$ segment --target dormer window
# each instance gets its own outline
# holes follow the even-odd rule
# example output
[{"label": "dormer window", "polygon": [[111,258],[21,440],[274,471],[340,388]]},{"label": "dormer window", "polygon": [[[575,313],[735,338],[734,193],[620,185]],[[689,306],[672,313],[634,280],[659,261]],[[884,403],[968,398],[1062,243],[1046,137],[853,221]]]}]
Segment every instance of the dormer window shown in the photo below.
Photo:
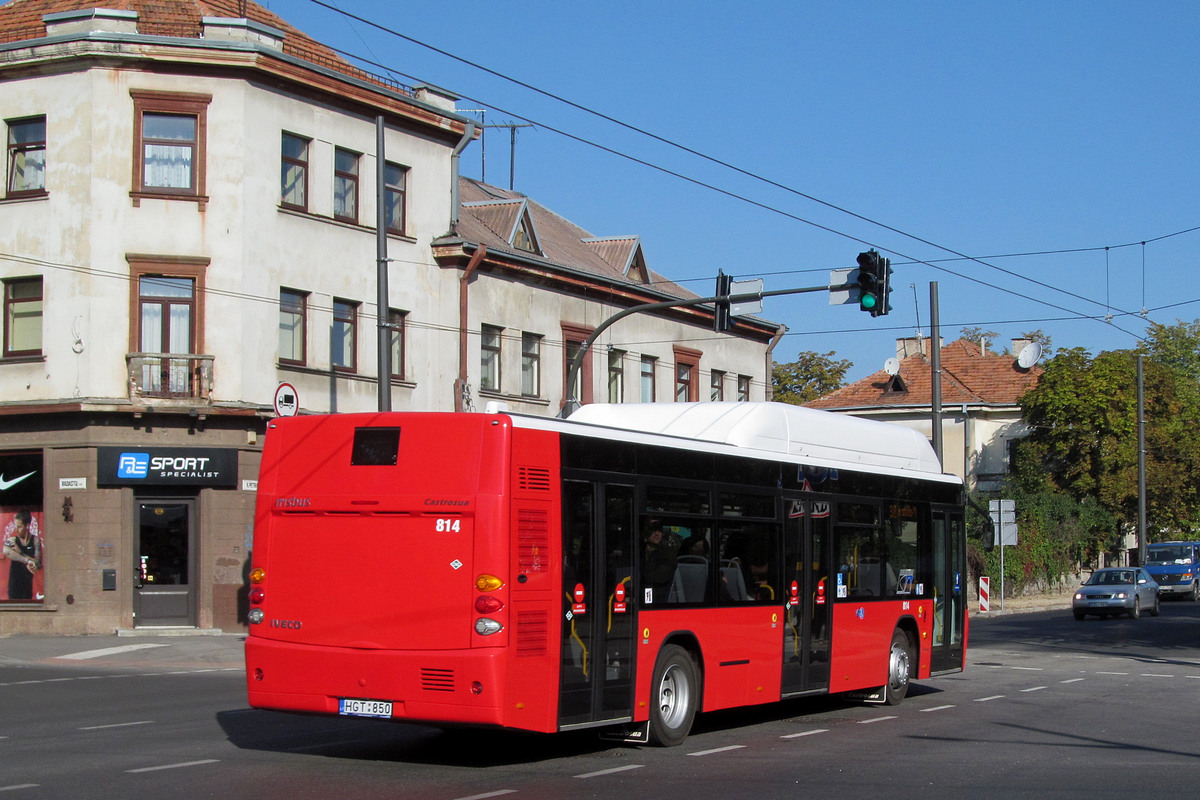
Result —
[{"label": "dormer window", "polygon": [[520,216],[511,240],[511,244],[518,249],[533,253],[540,253],[540,251],[532,223],[527,210]]}]

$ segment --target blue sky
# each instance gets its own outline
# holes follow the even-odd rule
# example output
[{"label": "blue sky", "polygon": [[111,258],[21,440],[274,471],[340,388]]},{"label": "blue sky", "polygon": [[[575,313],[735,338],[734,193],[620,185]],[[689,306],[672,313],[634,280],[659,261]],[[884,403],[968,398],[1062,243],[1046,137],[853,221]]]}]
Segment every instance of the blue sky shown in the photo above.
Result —
[{"label": "blue sky", "polygon": [[[997,332],[1001,343],[1040,328],[1056,348],[1083,347],[1093,352],[1134,347],[1149,320],[1168,324],[1200,318],[1200,230],[1173,235],[1200,225],[1200,47],[1200,5],[1187,2],[815,2],[762,0],[756,3],[609,0],[603,3],[479,0],[422,3],[340,0],[337,8],[778,184],[769,184],[576,109],[306,0],[270,0],[267,7],[326,44],[387,66],[404,82],[431,82],[464,96],[460,109],[486,103],[488,124],[533,121],[518,133],[514,187],[598,236],[639,234],[650,268],[708,295],[718,268],[740,280],[763,276],[767,290],[826,284],[829,269],[854,266],[856,254],[872,245],[893,260],[892,313],[879,319],[816,294],[767,299],[762,315],[789,327],[775,358],[787,362],[806,349],[853,361],[850,381],[874,372],[895,352],[895,338],[929,332],[931,280],[938,283],[942,336],[950,342],[967,326]],[[508,131],[487,131],[486,180],[509,186]],[[548,131],[554,127],[686,177],[687,181]],[[476,144],[463,156],[464,174],[481,178],[483,150]]]}]

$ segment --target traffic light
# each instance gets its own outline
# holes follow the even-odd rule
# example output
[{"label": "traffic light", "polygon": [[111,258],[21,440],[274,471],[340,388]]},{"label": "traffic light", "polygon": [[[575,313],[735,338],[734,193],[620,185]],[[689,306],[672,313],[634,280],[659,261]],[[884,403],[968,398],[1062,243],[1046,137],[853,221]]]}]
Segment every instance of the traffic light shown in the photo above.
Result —
[{"label": "traffic light", "polygon": [[715,305],[714,330],[720,332],[729,330],[731,326],[729,297],[733,278],[719,270],[716,280],[716,290],[714,294],[718,299]]},{"label": "traffic light", "polygon": [[881,256],[876,250],[858,254],[857,261],[859,265],[858,276],[860,310],[868,312],[874,317],[886,315],[890,309],[890,260]]}]

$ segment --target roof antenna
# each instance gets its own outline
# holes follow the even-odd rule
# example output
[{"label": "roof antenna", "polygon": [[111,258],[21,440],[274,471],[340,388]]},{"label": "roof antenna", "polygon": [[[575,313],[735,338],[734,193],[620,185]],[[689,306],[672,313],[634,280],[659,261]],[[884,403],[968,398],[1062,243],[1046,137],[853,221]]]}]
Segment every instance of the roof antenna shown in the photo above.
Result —
[{"label": "roof antenna", "polygon": [[918,354],[924,355],[923,335],[921,329],[919,311],[919,300],[915,283],[909,283],[914,293],[914,303],[916,315],[916,332],[918,347]]}]

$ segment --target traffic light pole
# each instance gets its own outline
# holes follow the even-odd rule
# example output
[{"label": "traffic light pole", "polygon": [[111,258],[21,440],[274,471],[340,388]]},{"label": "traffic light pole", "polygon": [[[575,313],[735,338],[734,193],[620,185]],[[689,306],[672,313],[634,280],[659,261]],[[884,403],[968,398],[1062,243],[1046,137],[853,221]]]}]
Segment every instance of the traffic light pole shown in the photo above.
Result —
[{"label": "traffic light pole", "polygon": [[829,285],[728,295],[721,295],[692,299],[684,299],[634,305],[613,315],[600,324],[581,344],[571,360],[568,371],[567,390],[570,394],[560,414],[565,419],[580,405],[576,396],[576,385],[583,360],[591,347],[601,334],[618,321],[636,313],[671,308],[687,307],[708,304],[758,302],[767,297],[848,289],[857,287],[858,283],[845,283],[836,285]]}]

